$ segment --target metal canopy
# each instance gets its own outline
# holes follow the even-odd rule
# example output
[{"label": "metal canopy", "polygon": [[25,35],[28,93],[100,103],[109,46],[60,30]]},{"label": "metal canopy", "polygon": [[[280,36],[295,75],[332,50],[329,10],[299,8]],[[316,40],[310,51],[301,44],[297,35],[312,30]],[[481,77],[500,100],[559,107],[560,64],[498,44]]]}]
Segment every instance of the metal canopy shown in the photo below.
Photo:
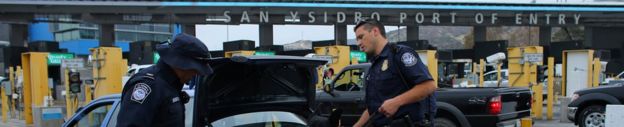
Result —
[{"label": "metal canopy", "polygon": [[[9,0],[0,2],[0,22],[13,23],[48,22],[67,22],[78,23],[82,22],[97,23],[127,24],[150,23],[210,24],[304,24],[315,25],[356,24],[356,16],[365,17],[370,17],[376,13],[381,21],[389,25],[433,25],[456,26],[570,26],[580,25],[601,26],[615,26],[624,25],[624,5],[576,5],[572,4],[562,5],[555,4],[491,3],[471,3],[412,1],[387,0],[365,1],[361,0],[339,1],[309,0],[283,0],[275,1],[259,0],[242,2],[235,0],[218,0],[195,2],[188,0],[164,1],[147,1],[127,0],[123,1],[95,0],[72,1],[68,0]],[[295,13],[297,18],[291,18]],[[225,22],[226,18],[230,22]]]}]

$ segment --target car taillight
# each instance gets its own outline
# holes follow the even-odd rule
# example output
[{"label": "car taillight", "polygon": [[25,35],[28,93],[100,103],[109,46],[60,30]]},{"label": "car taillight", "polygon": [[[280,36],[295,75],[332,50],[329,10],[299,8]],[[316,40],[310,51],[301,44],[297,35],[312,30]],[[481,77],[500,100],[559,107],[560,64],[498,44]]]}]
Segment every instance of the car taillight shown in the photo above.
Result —
[{"label": "car taillight", "polygon": [[495,96],[497,97],[493,97],[490,99],[489,106],[489,113],[493,115],[496,115],[500,114],[502,109],[502,105],[501,96]]}]

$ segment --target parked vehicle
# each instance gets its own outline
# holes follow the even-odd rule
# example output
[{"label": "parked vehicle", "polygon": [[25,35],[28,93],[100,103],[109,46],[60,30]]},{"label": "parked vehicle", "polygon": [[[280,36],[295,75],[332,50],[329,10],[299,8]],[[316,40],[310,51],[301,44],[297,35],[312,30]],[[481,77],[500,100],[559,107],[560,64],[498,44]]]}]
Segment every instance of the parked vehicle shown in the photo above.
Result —
[{"label": "parked vehicle", "polygon": [[575,125],[582,127],[605,126],[605,115],[606,105],[621,105],[624,100],[624,94],[620,93],[624,90],[624,84],[614,84],[612,85],[605,85],[594,88],[590,88],[577,91],[573,94],[571,103],[568,106],[568,120],[574,121]]},{"label": "parked vehicle", "polygon": [[131,76],[137,73],[141,70],[149,67],[153,65],[152,64],[142,65],[132,64],[134,65],[131,65],[127,72],[122,78],[122,85],[123,85],[129,80]]},{"label": "parked vehicle", "polygon": [[509,87],[508,80],[508,76],[509,74],[507,69],[502,69],[501,72],[501,79],[500,84],[499,86],[498,79],[497,71],[491,71],[484,74],[484,87]]},{"label": "parked vehicle", "polygon": [[[530,116],[531,91],[527,88],[482,87],[484,88],[438,88],[437,93],[437,101],[438,110],[434,121],[436,126],[455,127],[490,127],[495,126],[518,125],[521,118]],[[363,76],[367,74],[368,68],[372,65],[368,64],[362,64],[347,66],[339,73],[329,86],[326,86],[324,90],[317,91],[317,97],[316,109],[323,115],[327,115],[331,109],[342,109],[343,112],[341,121],[343,125],[349,126],[354,124],[359,118],[365,107],[364,101],[366,85],[363,81]]]}]

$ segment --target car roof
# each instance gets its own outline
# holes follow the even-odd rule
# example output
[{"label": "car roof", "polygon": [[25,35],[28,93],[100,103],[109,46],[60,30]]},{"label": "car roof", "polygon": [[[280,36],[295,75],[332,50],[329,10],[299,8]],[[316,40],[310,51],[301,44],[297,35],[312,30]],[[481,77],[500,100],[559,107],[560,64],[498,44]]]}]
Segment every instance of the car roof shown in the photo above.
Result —
[{"label": "car roof", "polygon": [[100,100],[115,99],[120,99],[121,98],[121,94],[110,94],[112,95],[107,95],[100,97],[96,99],[95,100],[95,101]]},{"label": "car roof", "polygon": [[[100,97],[96,99],[95,100],[95,101],[100,100],[115,99],[121,99],[121,94],[110,94],[112,95],[107,95]],[[184,90],[187,92],[189,91],[193,91],[194,93],[194,89],[189,89],[191,90]],[[189,93],[189,96],[193,97],[194,95],[195,94]]]}]

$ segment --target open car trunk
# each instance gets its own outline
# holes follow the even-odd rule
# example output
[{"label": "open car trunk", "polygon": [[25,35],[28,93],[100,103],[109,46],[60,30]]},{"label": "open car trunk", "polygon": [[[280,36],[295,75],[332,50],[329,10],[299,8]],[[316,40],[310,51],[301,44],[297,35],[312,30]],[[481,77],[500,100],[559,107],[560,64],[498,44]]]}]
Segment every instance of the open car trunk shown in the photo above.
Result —
[{"label": "open car trunk", "polygon": [[194,126],[201,126],[202,127],[222,118],[239,114],[264,111],[281,111],[290,112],[305,118],[311,115],[310,105],[314,103],[316,78],[316,69],[318,66],[326,63],[324,60],[300,57],[276,56],[253,56],[249,57],[243,57],[223,58],[213,59],[210,64],[215,72],[210,76],[203,77],[196,90],[195,103]]}]

